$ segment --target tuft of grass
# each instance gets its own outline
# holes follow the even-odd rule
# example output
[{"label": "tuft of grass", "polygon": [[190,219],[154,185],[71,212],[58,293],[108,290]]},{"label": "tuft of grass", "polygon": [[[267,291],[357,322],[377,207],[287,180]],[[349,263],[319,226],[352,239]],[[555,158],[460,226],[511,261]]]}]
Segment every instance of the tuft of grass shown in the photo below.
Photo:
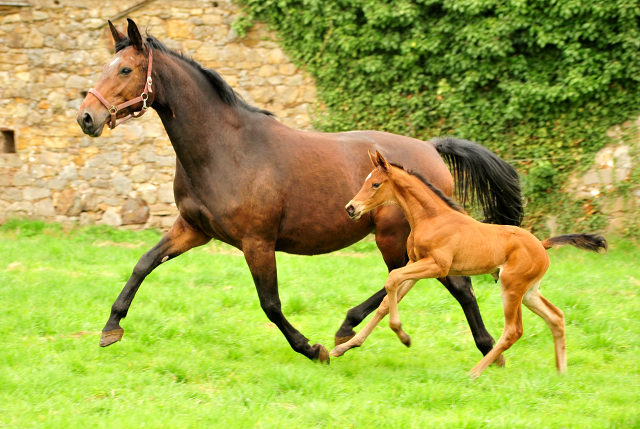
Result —
[{"label": "tuft of grass", "polygon": [[[156,231],[132,232],[103,227],[66,230],[59,225],[13,220],[0,227],[0,427],[172,427],[287,428],[305,427],[474,428],[555,427],[578,428],[619,428],[640,427],[640,249],[625,241],[613,241],[609,254],[598,255],[567,248],[550,250],[551,267],[541,286],[542,293],[565,312],[569,370],[564,377],[555,374],[552,336],[542,319],[523,309],[524,336],[507,354],[507,368],[489,368],[481,378],[471,381],[465,373],[481,359],[459,306],[440,284],[433,280],[419,282],[399,307],[404,327],[412,337],[412,348],[405,348],[383,321],[363,346],[331,361],[331,366],[315,365],[294,351],[261,310],[251,277],[241,253],[217,242],[197,248],[157,268],[143,283],[123,324],[124,340],[107,348],[98,348],[99,335],[114,301],[139,257],[161,238]],[[348,311],[383,286],[387,273],[374,241],[370,239],[335,254],[311,257],[277,254],[280,295],[289,321],[311,340],[331,349],[333,336]],[[495,338],[500,335],[503,320],[499,289],[488,275],[474,278],[474,288],[486,325]]]}]

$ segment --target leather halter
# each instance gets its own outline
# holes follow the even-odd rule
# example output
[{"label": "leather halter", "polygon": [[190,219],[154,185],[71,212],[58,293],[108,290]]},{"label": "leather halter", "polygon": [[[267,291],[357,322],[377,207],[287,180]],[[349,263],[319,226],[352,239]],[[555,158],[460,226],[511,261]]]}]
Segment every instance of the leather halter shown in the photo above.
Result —
[{"label": "leather halter", "polygon": [[[133,99],[120,104],[116,106],[109,103],[98,91],[93,88],[91,88],[88,92],[94,95],[108,110],[111,116],[108,126],[109,129],[113,129],[117,126],[133,118],[137,118],[143,115],[148,110],[147,101],[149,97],[149,93],[153,92],[151,87],[152,85],[152,79],[151,75],[152,71],[152,62],[153,58],[152,49],[149,49],[148,68],[145,86],[141,95]],[[122,119],[118,123],[116,116],[118,111],[140,102],[144,103],[142,109],[137,115],[133,112],[128,116]]]}]

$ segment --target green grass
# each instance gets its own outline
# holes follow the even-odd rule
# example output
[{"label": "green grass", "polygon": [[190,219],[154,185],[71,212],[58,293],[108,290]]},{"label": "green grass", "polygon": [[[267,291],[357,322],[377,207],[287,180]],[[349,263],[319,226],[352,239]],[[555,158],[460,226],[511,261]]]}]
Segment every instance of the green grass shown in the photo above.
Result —
[{"label": "green grass", "polygon": [[[552,264],[540,290],[566,313],[569,372],[564,377],[555,374],[553,340],[543,320],[524,309],[524,336],[507,354],[506,369],[490,367],[477,381],[465,374],[480,358],[462,312],[455,300],[435,280],[420,281],[400,306],[403,324],[414,344],[407,350],[383,322],[361,349],[355,349],[325,366],[313,363],[292,351],[282,335],[264,316],[241,253],[218,243],[195,249],[155,270],[143,283],[123,324],[126,332],[122,341],[107,348],[98,348],[99,333],[107,319],[110,307],[139,257],[161,237],[153,231],[135,233],[104,228],[63,231],[60,226],[16,221],[0,226],[0,427],[93,428],[167,427],[248,428],[379,428],[627,428],[640,426],[640,249],[618,240],[606,256],[566,248],[550,251]],[[311,340],[332,348],[332,337],[348,309],[380,288],[386,278],[385,266],[371,241],[334,254],[309,258],[278,254],[280,288],[285,315]],[[474,279],[475,291],[488,329],[497,339],[503,326],[499,290],[488,275]]]}]

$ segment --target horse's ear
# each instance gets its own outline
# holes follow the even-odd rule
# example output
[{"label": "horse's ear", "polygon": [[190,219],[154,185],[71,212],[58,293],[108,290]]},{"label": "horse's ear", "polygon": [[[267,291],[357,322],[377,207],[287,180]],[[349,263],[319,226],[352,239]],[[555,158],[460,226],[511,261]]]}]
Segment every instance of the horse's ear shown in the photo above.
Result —
[{"label": "horse's ear", "polygon": [[130,40],[133,47],[137,50],[142,52],[144,49],[143,40],[137,26],[133,20],[127,18],[128,24],[128,36]]},{"label": "horse's ear", "polygon": [[376,157],[369,149],[368,152],[371,161],[374,167],[378,167],[379,166],[377,162]]},{"label": "horse's ear", "polygon": [[108,22],[114,42],[117,46],[118,43],[125,35],[118,30],[116,28],[112,23],[110,20]]},{"label": "horse's ear", "polygon": [[376,159],[380,167],[387,172],[389,171],[391,166],[390,165],[382,155],[376,149]]}]

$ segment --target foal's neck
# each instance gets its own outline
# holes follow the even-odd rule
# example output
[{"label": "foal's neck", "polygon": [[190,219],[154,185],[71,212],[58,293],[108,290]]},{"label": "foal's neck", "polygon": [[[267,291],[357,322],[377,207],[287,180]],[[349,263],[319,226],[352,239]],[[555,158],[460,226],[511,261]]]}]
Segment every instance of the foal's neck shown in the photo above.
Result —
[{"label": "foal's neck", "polygon": [[403,170],[395,169],[393,181],[394,196],[397,203],[403,211],[409,222],[412,229],[421,221],[434,218],[448,211],[454,210],[445,202],[432,190],[419,179]]}]

